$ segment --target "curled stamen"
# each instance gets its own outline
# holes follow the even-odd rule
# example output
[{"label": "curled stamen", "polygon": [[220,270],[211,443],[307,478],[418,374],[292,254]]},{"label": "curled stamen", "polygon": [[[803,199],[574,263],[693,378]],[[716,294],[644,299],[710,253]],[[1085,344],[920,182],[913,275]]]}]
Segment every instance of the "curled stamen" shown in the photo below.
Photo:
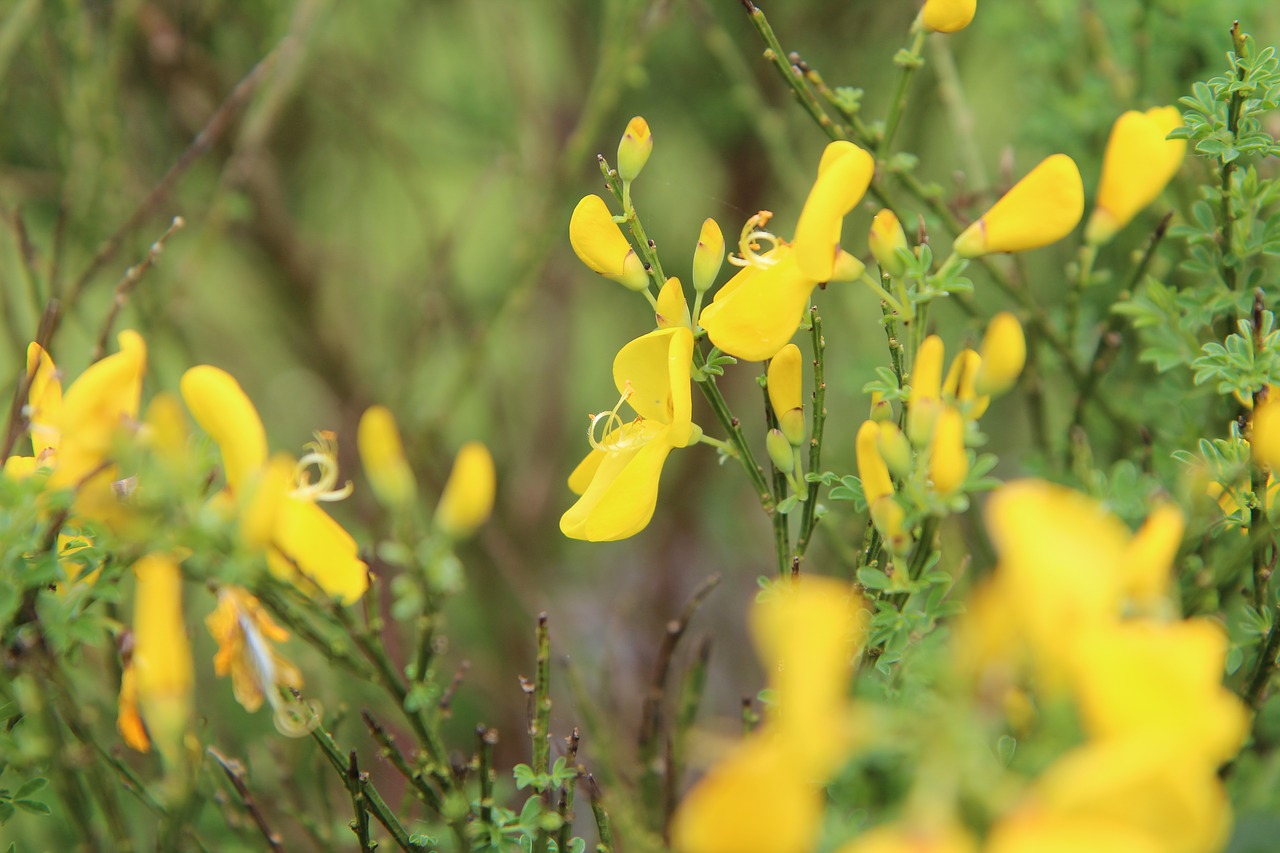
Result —
[{"label": "curled stamen", "polygon": [[[338,488],[337,438],[333,431],[316,431],[314,441],[303,446],[307,452],[298,460],[294,470],[294,487],[290,493],[293,497],[303,500],[329,502],[343,500],[351,494],[354,487],[350,480]],[[318,470],[318,480],[311,484],[309,469],[313,466]]]},{"label": "curled stamen", "polygon": [[[593,449],[607,452],[619,449],[625,444],[626,437],[624,431],[627,425],[622,421],[618,413],[622,405],[634,394],[634,390],[629,380],[624,383],[624,389],[618,401],[612,409],[591,415],[588,433],[589,442]],[[597,427],[603,422],[604,426],[599,439],[597,437]],[[611,443],[605,440],[616,432],[617,436]]]},{"label": "curled stamen", "polygon": [[[728,260],[731,264],[742,267],[753,266],[761,269],[770,267],[778,260],[769,256],[782,242],[777,236],[764,229],[773,214],[769,211],[763,209],[747,219],[740,233],[738,246],[739,255],[729,255]],[[768,243],[768,250],[761,252],[761,242]]]}]

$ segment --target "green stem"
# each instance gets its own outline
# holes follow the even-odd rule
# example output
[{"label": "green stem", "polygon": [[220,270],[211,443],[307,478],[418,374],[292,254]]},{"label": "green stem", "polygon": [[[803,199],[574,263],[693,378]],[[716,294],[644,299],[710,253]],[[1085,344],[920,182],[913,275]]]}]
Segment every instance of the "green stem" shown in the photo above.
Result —
[{"label": "green stem", "polygon": [[[792,569],[788,515],[776,511],[772,514],[775,548],[780,576],[786,576]],[[780,502],[788,495],[788,476],[779,470],[770,457],[770,469],[772,473],[772,488],[775,501]],[[772,407],[767,385],[767,362],[765,362],[765,382],[761,383],[766,433],[778,428],[778,422]]]},{"label": "green stem", "polygon": [[921,28],[915,32],[910,48],[906,51],[907,55],[900,58],[895,57],[895,61],[901,68],[895,93],[885,123],[884,130],[876,149],[876,160],[882,160],[886,158],[893,137],[896,131],[907,102],[910,81],[917,69],[923,65],[923,60],[920,54],[924,43],[926,32]]},{"label": "green stem", "polygon": [[413,853],[428,849],[423,845],[412,841],[408,832],[378,792],[366,773],[359,771],[356,750],[351,750],[345,759],[331,734],[321,726],[316,726],[310,733],[312,738],[319,746],[331,765],[343,780],[351,798],[355,816],[352,828],[360,842],[362,853],[371,853],[378,845],[371,839],[369,818],[371,814],[384,826],[401,849]]},{"label": "green stem", "polygon": [[803,76],[784,50],[763,12],[749,0],[741,0],[751,22],[767,45],[765,55],[792,90],[801,104],[824,132],[833,140],[847,139],[846,130],[826,112],[807,85]]},{"label": "green stem", "polygon": [[1070,282],[1067,298],[1067,314],[1065,335],[1068,342],[1074,342],[1077,334],[1081,307],[1084,292],[1089,286],[1091,275],[1098,251],[1098,247],[1093,244],[1086,244],[1080,247],[1078,259],[1078,275]]},{"label": "green stem", "polygon": [[[1221,171],[1221,197],[1220,216],[1222,231],[1221,253],[1222,257],[1222,276],[1229,289],[1235,290],[1238,284],[1237,267],[1229,258],[1233,251],[1235,222],[1232,201],[1232,186],[1236,159],[1223,163]],[[1244,82],[1246,75],[1242,62],[1246,45],[1237,20],[1230,29],[1233,45],[1232,63],[1235,67],[1237,80]],[[1244,101],[1244,93],[1236,92],[1231,96],[1227,113],[1227,130],[1234,146],[1238,129],[1238,124]]]},{"label": "green stem", "polygon": [[897,313],[905,317],[908,313],[902,303],[893,295],[878,281],[868,273],[864,272],[860,280],[874,291],[880,299],[886,303]]},{"label": "green stem", "polygon": [[533,715],[530,721],[530,736],[532,743],[532,768],[535,774],[547,774],[549,770],[549,723],[552,704],[550,696],[550,644],[547,613],[539,613],[536,634],[537,650]]},{"label": "green stem", "polygon": [[1244,696],[1246,704],[1255,711],[1259,708],[1267,686],[1275,670],[1278,655],[1280,655],[1280,604],[1272,613],[1271,625],[1267,633],[1263,648],[1257,661],[1254,674],[1250,681]]},{"label": "green stem", "polygon": [[[730,442],[737,450],[737,456],[752,483],[764,511],[768,514],[772,515],[776,506],[762,468],[758,465],[742,431],[738,420],[733,416],[716,383],[714,376],[707,376],[704,380],[698,383],[717,420],[728,435]],[[701,351],[695,346],[693,353],[694,368],[700,369],[705,366],[705,360]]]},{"label": "green stem", "polygon": [[[814,383],[810,446],[807,472],[816,476],[821,473],[821,455],[827,411],[825,407],[826,386],[824,373],[825,361],[825,340],[822,333],[821,317],[815,305],[810,307],[810,327],[813,356],[813,367]],[[796,562],[802,560],[812,539],[817,520],[819,481],[808,482],[807,498],[805,502],[796,541]]]}]

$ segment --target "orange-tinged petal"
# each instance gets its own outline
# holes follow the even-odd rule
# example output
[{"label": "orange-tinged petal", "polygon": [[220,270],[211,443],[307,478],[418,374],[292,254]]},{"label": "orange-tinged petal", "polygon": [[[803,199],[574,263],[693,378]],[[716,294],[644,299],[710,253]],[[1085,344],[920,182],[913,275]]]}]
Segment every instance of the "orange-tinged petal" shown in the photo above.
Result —
[{"label": "orange-tinged petal", "polygon": [[326,594],[339,599],[344,604],[351,604],[360,598],[368,588],[368,566],[358,558],[356,542],[343,527],[314,503],[287,497],[279,507],[273,548],[268,553],[268,564],[273,573],[306,589],[311,585],[298,577],[299,571]]},{"label": "orange-tinged petal", "polygon": [[1165,139],[1172,130],[1182,125],[1181,112],[1174,106],[1151,108],[1146,112],[1128,111],[1121,115],[1113,125],[1105,153],[1095,209],[1086,227],[1085,237],[1088,242],[1098,244],[1106,242],[1155,199],[1177,173],[1185,156],[1187,141],[1183,139]]},{"label": "orange-tinged petal", "polygon": [[953,245],[954,251],[963,258],[971,258],[991,253],[1024,251],[1047,245],[1065,237],[1076,227],[1083,213],[1084,197],[1081,177],[1074,161],[1065,154],[1055,154],[1045,159],[1017,183],[979,219],[958,236]]},{"label": "orange-tinged petal", "polygon": [[234,491],[254,472],[263,466],[268,458],[265,430],[256,409],[236,380],[227,372],[209,365],[201,365],[187,370],[180,382],[182,396],[197,423],[211,436],[221,451],[225,476],[229,487]]},{"label": "orange-tinged petal", "polygon": [[794,249],[800,272],[817,283],[831,280],[844,218],[862,198],[868,187],[875,168],[874,159],[866,151],[848,141],[833,141],[825,149],[819,168],[819,173],[802,210],[795,232]]}]

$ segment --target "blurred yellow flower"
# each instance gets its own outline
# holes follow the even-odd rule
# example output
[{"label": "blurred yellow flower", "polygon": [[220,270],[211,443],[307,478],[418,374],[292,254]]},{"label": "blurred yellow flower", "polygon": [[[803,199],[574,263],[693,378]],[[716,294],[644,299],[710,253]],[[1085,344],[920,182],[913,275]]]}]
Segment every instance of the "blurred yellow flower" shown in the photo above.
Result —
[{"label": "blurred yellow flower", "polygon": [[194,674],[190,647],[183,618],[181,572],[177,561],[167,555],[146,555],[133,566],[136,581],[134,607],[133,642],[122,679],[118,727],[130,747],[146,752],[153,742],[169,770],[181,766],[193,711]]},{"label": "blurred yellow flower", "polygon": [[1000,312],[993,317],[986,329],[980,348],[980,366],[974,381],[974,393],[983,396],[998,396],[1012,388],[1024,368],[1026,359],[1026,341],[1021,325],[1014,314],[1007,312]]},{"label": "blurred yellow flower", "polygon": [[649,275],[643,263],[619,228],[603,199],[592,193],[581,199],[572,214],[569,231],[571,246],[581,261],[596,273],[622,284],[631,290],[640,291],[648,289]]},{"label": "blurred yellow flower", "polygon": [[1145,112],[1127,111],[1115,121],[1107,143],[1095,207],[1085,228],[1085,240],[1093,245],[1105,243],[1130,222],[1136,214],[1153,201],[1178,172],[1188,146],[1185,139],[1167,140],[1168,133],[1182,125],[1181,113],[1175,106],[1151,108]]},{"label": "blurred yellow flower", "polygon": [[1252,458],[1255,465],[1274,469],[1280,466],[1280,395],[1270,392],[1264,401],[1255,407],[1252,417],[1252,424],[1249,439]]},{"label": "blurred yellow flower", "polygon": [[1065,154],[1055,154],[1045,159],[1018,182],[982,216],[956,238],[952,248],[960,257],[971,258],[991,253],[1023,251],[1048,245],[1068,235],[1077,225],[1083,213],[1084,199],[1082,180],[1075,162]]},{"label": "blurred yellow flower", "polygon": [[929,443],[937,416],[941,410],[942,368],[945,352],[943,342],[938,335],[929,335],[921,344],[915,356],[915,361],[908,377],[909,389],[907,405],[906,434],[914,446],[922,448]]},{"label": "blurred yellow flower", "polygon": [[958,31],[968,26],[976,14],[976,0],[926,0],[921,13],[921,21],[926,28],[935,32],[950,33]]},{"label": "blurred yellow flower", "polygon": [[470,441],[460,449],[436,510],[435,521],[438,528],[454,539],[469,537],[489,516],[494,505],[496,477],[492,456],[484,444],[478,441]]},{"label": "blurred yellow flower", "polygon": [[402,509],[412,504],[416,497],[416,480],[405,456],[400,434],[393,414],[385,406],[375,405],[369,407],[362,416],[358,427],[357,444],[362,465],[371,487],[384,506]]},{"label": "blurred yellow flower", "polygon": [[935,424],[929,458],[929,476],[937,493],[944,498],[951,495],[962,487],[969,470],[969,462],[964,443],[965,421],[958,409],[950,405],[944,405]]},{"label": "blurred yellow flower", "polygon": [[[280,471],[281,465],[268,466],[265,430],[255,408],[233,377],[219,368],[203,365],[188,369],[180,381],[182,395],[196,422],[211,436],[220,449],[229,497],[243,509],[253,506],[257,523],[249,527],[260,531],[266,518],[270,544],[265,550],[269,567],[276,576],[307,588],[311,584],[348,605],[358,599],[368,587],[368,566],[358,558],[355,540],[315,502],[335,499],[349,493],[349,486],[337,487],[337,463],[331,437],[322,434],[310,446],[301,468],[295,465],[290,490],[279,490],[279,476],[268,476],[272,469]],[[272,500],[254,505],[255,493],[265,483],[276,483]],[[320,467],[319,481],[311,483],[305,467],[310,463]],[[262,547],[259,543],[245,541],[249,547]]]},{"label": "blurred yellow flower", "polygon": [[861,835],[851,842],[839,848],[836,853],[977,853],[977,844],[968,832],[955,825],[945,825],[937,827],[920,826],[902,823],[881,825]]},{"label": "blurred yellow flower", "polygon": [[[655,509],[662,466],[672,449],[686,446],[702,432],[692,423],[691,378],[693,335],[689,328],[677,327],[655,331],[629,342],[618,354],[613,365],[614,383],[622,396],[614,409],[592,416],[588,437],[594,448],[569,477],[569,488],[582,497],[561,516],[560,529],[567,537],[592,541],[610,541],[629,537],[646,527]],[[617,413],[624,401],[640,416],[625,424]]]}]

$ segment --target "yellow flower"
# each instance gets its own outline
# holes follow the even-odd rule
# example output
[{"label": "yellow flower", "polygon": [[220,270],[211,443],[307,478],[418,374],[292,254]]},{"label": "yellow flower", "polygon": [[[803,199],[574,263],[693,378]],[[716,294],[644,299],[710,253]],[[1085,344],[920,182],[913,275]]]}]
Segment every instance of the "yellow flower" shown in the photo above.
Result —
[{"label": "yellow flower", "polygon": [[797,447],[803,444],[805,432],[802,392],[802,356],[798,347],[793,344],[786,344],[770,361],[767,373],[767,388],[771,406],[782,433],[791,445]]},{"label": "yellow flower", "polygon": [[1182,125],[1181,114],[1175,106],[1151,108],[1147,112],[1127,111],[1113,125],[1106,149],[1095,208],[1086,226],[1085,239],[1090,244],[1104,244],[1130,222],[1136,214],[1153,201],[1178,172],[1186,151],[1186,139],[1167,140],[1168,133]]},{"label": "yellow flower", "polygon": [[844,218],[862,198],[868,188],[875,169],[874,158],[867,152],[847,140],[828,143],[820,161],[817,178],[807,198],[796,226],[794,248],[799,269],[804,276],[816,283],[830,280],[840,251],[839,243]]},{"label": "yellow flower", "polygon": [[376,405],[368,408],[362,416],[357,433],[357,443],[362,465],[371,486],[381,502],[389,508],[404,508],[412,504],[416,496],[416,480],[406,459],[399,431],[393,414],[384,406]]},{"label": "yellow flower", "polygon": [[492,457],[484,444],[478,441],[470,441],[460,449],[436,510],[434,523],[452,539],[468,538],[490,516],[494,502],[496,476]]},{"label": "yellow flower", "polygon": [[1280,395],[1271,392],[1262,403],[1256,407],[1252,417],[1252,427],[1249,438],[1252,458],[1255,465],[1274,469],[1280,466]]},{"label": "yellow flower", "polygon": [[643,263],[622,233],[605,203],[599,196],[592,194],[582,198],[572,214],[569,231],[572,248],[583,263],[598,274],[622,284],[631,290],[640,291],[648,289],[649,277]]},{"label": "yellow flower", "polygon": [[625,182],[631,182],[636,178],[646,164],[653,149],[653,140],[650,128],[645,119],[638,116],[631,119],[619,144],[617,155],[618,171],[619,177]]},{"label": "yellow flower", "polygon": [[1092,853],[1161,853],[1165,849],[1153,838],[1132,827],[1106,819],[1075,815],[1068,817],[1028,809],[996,823],[987,839],[984,853],[1078,853],[1085,851]]},{"label": "yellow flower", "polygon": [[1139,620],[1102,626],[1082,633],[1078,639],[1073,687],[1086,733],[1098,739],[1138,736],[1161,737],[1190,752],[1204,756],[1206,765],[1216,766],[1236,754],[1248,731],[1249,716],[1242,702],[1222,684],[1228,641],[1221,628],[1204,618],[1164,624]]},{"label": "yellow flower", "polygon": [[856,463],[864,495],[872,521],[893,553],[902,553],[910,542],[909,532],[904,529],[905,512],[894,498],[894,490],[888,467],[880,449],[881,423],[869,419],[860,427],[855,440]]},{"label": "yellow flower", "polygon": [[723,234],[717,223],[709,217],[703,223],[694,253],[692,285],[697,293],[704,293],[714,284],[722,266],[725,256],[725,242]]},{"label": "yellow flower", "polygon": [[1044,160],[1018,182],[990,209],[956,238],[952,248],[960,257],[971,258],[991,253],[1023,251],[1048,245],[1066,236],[1076,227],[1083,213],[1084,198],[1082,181],[1074,160],[1064,154],[1055,154]]},{"label": "yellow flower", "polygon": [[958,31],[968,26],[976,14],[976,0],[926,0],[921,13],[921,21],[926,28],[935,32],[950,33]]},{"label": "yellow flower", "polygon": [[257,711],[265,699],[271,706],[276,729],[287,736],[300,736],[310,731],[317,718],[313,709],[303,705],[290,692],[301,689],[303,682],[301,674],[295,665],[277,652],[273,644],[286,641],[290,634],[275,623],[256,598],[240,587],[228,586],[218,590],[218,606],[205,620],[206,626],[218,645],[214,660],[215,673],[220,677],[230,675],[235,699],[250,713]]},{"label": "yellow flower", "polygon": [[977,395],[976,386],[982,363],[982,357],[974,350],[966,348],[954,358],[942,385],[942,395],[944,400],[954,403],[968,420],[976,420],[984,414],[990,402],[989,395]]},{"label": "yellow flower", "polygon": [[[874,171],[874,161],[868,153],[849,142],[839,141],[828,144],[819,165],[818,176],[803,207],[792,245],[763,229],[772,215],[764,211],[748,219],[739,242],[739,256],[729,261],[743,268],[718,291],[711,305],[704,308],[698,321],[717,348],[746,361],[762,361],[773,357],[795,334],[813,289],[821,282],[859,277],[863,270],[861,263],[838,247],[844,217],[864,195]],[[761,242],[772,244],[768,251],[760,252]]]},{"label": "yellow flower", "polygon": [[[295,469],[290,491],[277,491],[275,500],[255,508],[255,518],[274,516],[267,555],[268,566],[276,576],[308,588],[313,584],[348,605],[358,599],[368,587],[368,566],[358,558],[355,540],[315,502],[319,500],[333,500],[348,494],[351,486],[337,487],[336,451],[329,436],[321,434]],[[197,423],[211,436],[220,449],[229,497],[243,507],[250,507],[261,482],[279,481],[268,477],[266,434],[256,409],[232,376],[216,367],[204,365],[189,369],[180,380],[182,396]],[[310,483],[307,467],[316,464],[321,471],[318,482]]]},{"label": "yellow flower", "polygon": [[680,280],[675,277],[670,277],[658,293],[655,319],[659,328],[668,328],[676,326],[691,327],[690,313]]},{"label": "yellow flower", "polygon": [[899,220],[893,211],[885,209],[877,213],[873,219],[868,238],[869,247],[880,268],[892,276],[901,276],[905,271],[905,264],[898,255],[899,250],[908,248],[907,239]]},{"label": "yellow flower", "polygon": [[981,362],[974,383],[974,392],[979,395],[990,396],[1003,394],[1015,384],[1025,365],[1026,355],[1025,337],[1020,323],[1011,312],[999,312],[988,325],[980,347]]},{"label": "yellow flower", "polygon": [[941,407],[942,367],[945,352],[942,340],[936,335],[929,335],[922,343],[918,351],[908,380],[910,385],[906,423],[906,433],[912,444],[918,447],[925,447],[928,443]]},{"label": "yellow flower", "polygon": [[929,474],[937,493],[944,497],[952,495],[962,486],[969,469],[969,463],[964,444],[965,421],[959,410],[952,406],[943,406],[935,424],[929,460]]},{"label": "yellow flower", "polygon": [[1172,504],[1166,503],[1155,508],[1131,541],[1124,560],[1124,593],[1142,607],[1150,608],[1167,598],[1171,581],[1171,568],[1182,540],[1185,527],[1185,519],[1182,512]]},{"label": "yellow flower", "polygon": [[[670,451],[696,440],[701,431],[691,422],[691,376],[693,337],[689,328],[676,327],[655,331],[629,342],[616,356],[613,367],[614,382],[622,397],[615,409],[592,416],[589,436],[593,449],[569,477],[569,488],[582,497],[561,516],[560,529],[567,537],[592,541],[610,541],[629,537],[646,527],[655,509],[661,469]],[[640,416],[629,423],[623,423],[617,412],[624,401]],[[596,439],[597,427],[602,427],[604,438]]]},{"label": "yellow flower", "polygon": [[859,615],[863,610],[847,585],[826,578],[806,577],[797,584],[776,586],[753,607],[751,618],[752,633],[776,700],[768,720],[758,731],[748,736],[696,784],[679,806],[671,824],[672,845],[680,853],[806,853],[812,849],[820,827],[823,806],[822,783],[841,765],[852,743],[852,727],[846,725],[852,709],[846,695],[850,666],[865,637],[866,620]]},{"label": "yellow flower", "polygon": [[123,675],[118,726],[130,746],[145,752],[153,741],[169,769],[182,765],[185,742],[192,718],[194,679],[191,651],[183,620],[181,571],[176,560],[166,555],[146,555],[133,566],[136,581],[132,651]]}]

